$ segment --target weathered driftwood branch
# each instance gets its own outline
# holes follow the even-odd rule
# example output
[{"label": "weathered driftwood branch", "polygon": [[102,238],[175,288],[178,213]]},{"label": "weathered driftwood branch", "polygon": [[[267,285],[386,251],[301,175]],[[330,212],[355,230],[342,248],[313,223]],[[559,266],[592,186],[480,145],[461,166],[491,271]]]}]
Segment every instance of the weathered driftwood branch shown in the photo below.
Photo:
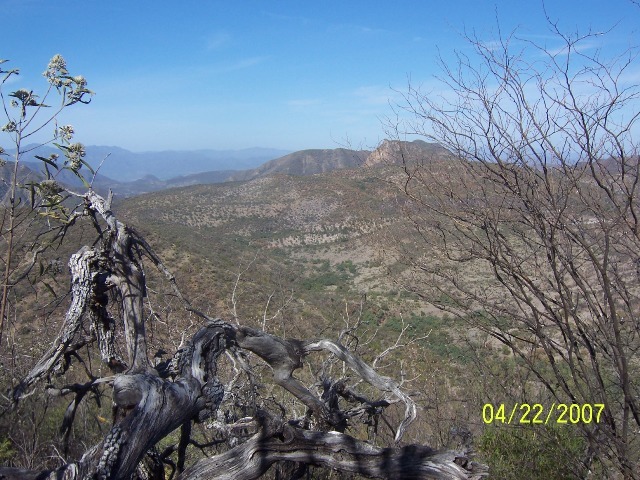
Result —
[{"label": "weathered driftwood branch", "polygon": [[400,441],[407,427],[416,418],[416,407],[414,401],[400,390],[399,385],[390,378],[381,376],[372,368],[341,345],[328,340],[310,341],[303,341],[290,339],[284,340],[264,332],[246,327],[239,327],[231,326],[235,332],[235,339],[239,347],[255,353],[268,363],[273,369],[275,382],[290,392],[332,425],[338,425],[345,419],[335,412],[328,410],[328,406],[314,395],[292,375],[294,371],[302,366],[302,358],[314,351],[327,350],[336,356],[356,372],[359,376],[372,385],[383,391],[392,393],[406,405],[405,416],[396,433],[396,441]]},{"label": "weathered driftwood branch", "polygon": [[[151,366],[147,352],[144,314],[145,278],[139,260],[139,251],[146,252],[177,289],[174,278],[140,236],[117,220],[101,197],[90,191],[85,197],[87,210],[107,222],[102,245],[92,248],[85,247],[70,259],[72,300],[60,334],[52,347],[12,392],[15,402],[40,379],[51,375],[70,351],[86,317],[98,343],[102,359],[116,374],[113,381],[114,424],[101,443],[88,450],[77,462],[67,464],[55,471],[39,473],[0,468],[0,478],[126,479],[135,474],[140,478],[150,478],[150,469],[163,476],[158,453],[152,455],[156,443],[180,426],[182,431],[177,470],[182,471],[192,422],[201,422],[215,414],[224,398],[224,388],[217,376],[217,360],[223,352],[244,350],[254,353],[271,367],[274,381],[303,403],[317,418],[320,431],[310,431],[266,415],[259,416],[260,430],[253,437],[225,453],[202,461],[182,473],[181,478],[257,478],[275,462],[288,461],[318,465],[372,477],[433,478],[477,478],[479,468],[463,456],[450,452],[435,452],[424,446],[381,449],[334,430],[344,431],[351,413],[340,409],[336,394],[318,397],[292,375],[301,366],[303,358],[314,351],[327,350],[341,360],[365,381],[405,403],[405,417],[395,433],[398,442],[416,413],[415,404],[392,379],[381,376],[372,368],[341,345],[327,340],[313,341],[287,340],[247,327],[232,324],[200,314],[180,293],[187,309],[205,318],[205,323],[187,344],[180,348],[161,377]],[[48,387],[53,394],[76,393],[65,417],[65,431],[69,430],[78,404],[89,390],[104,381],[92,378],[90,382],[60,389]],[[126,362],[118,357],[115,346],[114,323],[123,325],[128,356]],[[110,288],[120,302],[121,319],[118,323],[107,310]],[[349,391],[349,400],[367,404],[363,407],[382,409],[390,404],[386,401],[370,402]]]},{"label": "weathered driftwood branch", "polygon": [[309,352],[317,350],[326,350],[332,353],[351,368],[363,379],[372,385],[383,391],[392,393],[399,399],[405,403],[405,417],[399,426],[395,436],[396,441],[400,441],[409,424],[416,418],[416,406],[412,399],[403,392],[401,390],[398,384],[390,378],[381,376],[371,367],[354,355],[341,345],[327,340],[321,340],[316,342],[305,344],[305,351]]},{"label": "weathered driftwood branch", "polygon": [[85,311],[90,302],[94,286],[94,275],[99,256],[98,252],[92,249],[84,248],[70,257],[69,264],[71,275],[71,287],[72,301],[67,311],[62,331],[51,347],[29,373],[13,390],[13,398],[16,402],[32,385],[50,373],[59,363],[82,325],[82,318]]},{"label": "weathered driftwood branch", "polygon": [[128,227],[116,219],[106,201],[93,191],[89,191],[85,196],[88,206],[88,210],[99,214],[107,224],[109,232],[107,240],[108,257],[111,262],[110,275],[105,281],[109,284],[114,285],[119,291],[121,297],[123,318],[130,369],[136,372],[149,371],[151,367],[147,354],[145,326],[143,311],[143,300],[146,295],[146,285],[142,269],[133,250],[136,237]]},{"label": "weathered driftwood branch", "polygon": [[222,454],[199,461],[181,475],[180,479],[252,480],[260,477],[277,461],[290,461],[325,467],[372,478],[433,479],[479,479],[486,474],[486,468],[452,452],[437,452],[428,447],[415,445],[393,448],[379,448],[345,434],[333,431],[325,432],[311,431],[284,424],[276,425],[273,419],[263,419],[263,429],[244,443]]}]

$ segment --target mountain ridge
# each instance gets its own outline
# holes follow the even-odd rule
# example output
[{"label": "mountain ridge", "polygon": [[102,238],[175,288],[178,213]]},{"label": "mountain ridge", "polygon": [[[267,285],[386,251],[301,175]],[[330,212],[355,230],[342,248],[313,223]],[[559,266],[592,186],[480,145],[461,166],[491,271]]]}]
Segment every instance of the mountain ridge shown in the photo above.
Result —
[{"label": "mountain ridge", "polygon": [[308,149],[294,152],[279,158],[271,160],[256,168],[235,174],[229,180],[235,181],[244,181],[277,173],[282,173],[292,175],[309,175],[347,168],[353,168],[362,165],[367,157],[371,152],[366,150],[359,151],[342,148],[334,149]]},{"label": "mountain ridge", "polygon": [[[111,190],[119,197],[128,197],[171,188],[184,187],[202,184],[214,184],[228,182],[243,182],[278,174],[298,176],[306,176],[353,168],[375,168],[386,165],[400,164],[404,161],[428,161],[451,158],[450,152],[439,145],[417,140],[411,142],[396,140],[385,140],[374,150],[352,150],[344,148],[328,149],[309,149],[292,152],[265,162],[256,167],[242,170],[232,168],[184,173],[169,178],[166,170],[161,167],[170,155],[176,155],[171,161],[179,165],[188,164],[188,160],[178,161],[179,155],[187,155],[188,152],[172,151],[154,152],[164,155],[165,160],[155,164],[153,169],[129,166],[127,171],[137,171],[139,176],[133,180],[122,181],[123,174],[114,177],[106,175],[113,169],[105,168],[111,159],[110,153],[115,152],[114,159],[116,164],[136,161],[130,159],[130,155],[139,155],[119,147],[91,146],[87,148],[87,160],[98,173],[91,183],[96,190],[104,192]],[[63,183],[76,188],[82,185],[74,175],[63,175],[58,179]],[[24,161],[23,165],[38,173],[42,166],[36,161]],[[201,150],[190,153],[195,156],[215,153],[221,155],[228,151]],[[52,147],[45,147],[34,153],[44,156],[58,151]],[[241,151],[250,156],[270,149],[250,148]],[[244,164],[255,162],[257,157],[247,157]],[[91,175],[85,171],[84,176],[91,182]],[[195,165],[202,164],[196,157]],[[98,164],[95,159],[103,156]]]}]

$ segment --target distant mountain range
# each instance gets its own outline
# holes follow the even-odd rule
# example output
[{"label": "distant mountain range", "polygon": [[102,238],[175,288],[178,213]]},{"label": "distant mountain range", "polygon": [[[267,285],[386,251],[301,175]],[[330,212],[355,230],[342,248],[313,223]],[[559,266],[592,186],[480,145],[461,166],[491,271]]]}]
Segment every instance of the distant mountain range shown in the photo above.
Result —
[{"label": "distant mountain range", "polygon": [[270,160],[291,152],[286,150],[263,148],[252,148],[241,150],[209,150],[144,152],[136,153],[114,147],[87,147],[87,160],[93,165],[98,165],[106,158],[100,169],[101,173],[120,182],[134,181],[151,174],[163,180],[211,171],[242,170],[254,168]]},{"label": "distant mountain range", "polygon": [[[184,176],[208,171],[243,170],[254,168],[269,160],[288,154],[289,150],[262,148],[251,148],[239,150],[204,150],[184,151],[180,150],[141,152],[134,152],[115,146],[86,146],[86,160],[104,176],[120,182],[131,182],[142,178],[150,174],[162,180],[168,180],[175,177]],[[52,153],[60,153],[57,148],[48,145],[34,149],[28,156],[38,155],[47,157]],[[12,150],[6,149],[11,154]]]},{"label": "distant mountain range", "polygon": [[[432,159],[442,159],[452,155],[441,146],[418,140],[410,142],[385,139],[375,151],[353,150],[343,148],[303,150],[291,153],[283,150],[256,148],[229,151],[213,150],[149,152],[135,153],[118,147],[88,146],[86,159],[99,173],[93,181],[93,185],[96,190],[104,192],[111,188],[117,196],[126,197],[154,191],[200,184],[212,184],[233,181],[245,181],[277,174],[301,176],[325,173],[340,169],[366,167],[400,163],[404,161],[428,161]],[[68,171],[58,181],[77,188],[82,184]],[[46,157],[59,151],[46,145],[31,153]],[[27,161],[22,164],[32,170],[40,171],[43,167],[35,161]]]}]

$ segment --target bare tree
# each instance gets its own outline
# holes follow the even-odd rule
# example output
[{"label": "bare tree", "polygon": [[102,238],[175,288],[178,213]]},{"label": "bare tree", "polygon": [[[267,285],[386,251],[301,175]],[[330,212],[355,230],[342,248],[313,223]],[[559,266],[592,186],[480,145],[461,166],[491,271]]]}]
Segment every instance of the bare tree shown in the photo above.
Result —
[{"label": "bare tree", "polygon": [[405,208],[422,245],[418,250],[413,243],[402,248],[402,258],[413,266],[409,288],[505,344],[536,378],[526,387],[531,403],[548,399],[547,410],[552,410],[552,422],[558,420],[557,404],[606,405],[600,421],[583,417],[578,421],[589,447],[583,458],[584,471],[600,467],[603,475],[639,478],[640,377],[638,352],[640,348],[640,229],[638,185],[639,162],[637,141],[640,98],[636,51],[632,49],[615,58],[604,60],[587,45],[601,34],[565,36],[553,22],[548,22],[561,48],[548,49],[512,35],[489,44],[468,36],[473,55],[458,53],[455,65],[442,61],[442,90],[439,95],[410,85],[403,106],[412,118],[395,129],[402,134],[419,135],[446,147],[453,155],[448,159],[402,158],[404,174],[398,184],[408,200]]},{"label": "bare tree", "polygon": [[[71,428],[81,400],[97,388],[113,387],[113,423],[101,442],[86,451],[81,458],[66,462],[53,471],[35,472],[12,468],[0,468],[1,478],[164,478],[164,465],[170,466],[181,478],[251,479],[263,475],[274,463],[288,461],[297,466],[291,478],[299,478],[310,464],[376,478],[480,478],[487,471],[464,454],[450,451],[437,452],[425,446],[401,445],[402,437],[417,413],[414,402],[393,379],[382,376],[339,343],[327,340],[288,340],[232,322],[212,318],[194,308],[177,287],[175,279],[143,237],[114,217],[108,201],[90,190],[83,198],[85,214],[91,217],[101,239],[95,247],[83,247],[68,261],[71,274],[71,299],[60,335],[28,374],[12,389],[11,398],[14,406],[42,380],[63,373],[75,359],[81,359],[81,349],[97,345],[102,362],[113,374],[103,378],[91,374],[86,382],[46,387],[50,394],[74,396],[63,418],[63,432]],[[146,320],[143,307],[146,291],[143,257],[165,274],[187,311],[201,318],[202,325],[189,341],[184,342],[169,362],[152,365],[147,349]],[[325,351],[349,367],[353,373],[383,394],[372,399],[350,387],[344,379],[323,378],[318,384],[320,395],[293,374],[311,353]],[[393,432],[395,444],[385,449],[344,433],[355,421],[381,415],[395,404],[402,404],[402,419]],[[273,381],[304,406],[303,415],[288,416],[286,405],[258,401],[259,380],[247,356],[250,352],[271,368]],[[212,440],[211,444],[229,442],[231,448],[186,466],[188,446],[204,448],[193,434],[193,426],[206,422],[224,434],[222,440]],[[226,356],[233,366],[228,384],[223,384],[221,363]],[[179,440],[160,450],[160,442],[179,428]],[[125,352],[121,354],[117,343],[119,325],[123,329]],[[229,413],[242,402],[244,417]],[[240,392],[241,377],[249,379]],[[169,458],[175,452],[178,461]]]}]

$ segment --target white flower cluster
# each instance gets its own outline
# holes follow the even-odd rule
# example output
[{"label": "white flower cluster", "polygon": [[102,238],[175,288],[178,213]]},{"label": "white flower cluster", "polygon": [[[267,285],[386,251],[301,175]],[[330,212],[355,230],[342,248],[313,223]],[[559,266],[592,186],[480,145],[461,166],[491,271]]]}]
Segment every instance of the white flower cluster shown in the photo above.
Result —
[{"label": "white flower cluster", "polygon": [[59,193],[64,190],[56,181],[52,179],[47,179],[49,180],[44,180],[39,183],[40,193],[45,198],[49,198],[53,197]]},{"label": "white flower cluster", "polygon": [[50,61],[48,65],[47,69],[43,74],[47,79],[49,83],[57,87],[63,86],[63,79],[60,77],[68,74],[66,66],[66,62],[62,56],[57,53]]},{"label": "white flower cluster", "polygon": [[81,169],[82,163],[82,158],[85,157],[86,153],[84,145],[80,143],[75,143],[66,147],[66,155],[68,158],[70,168],[75,172]]},{"label": "white flower cluster", "polygon": [[65,126],[58,127],[55,132],[55,138],[59,138],[65,142],[69,142],[72,139],[75,132],[73,126],[69,125],[63,125]]},{"label": "white flower cluster", "polygon": [[72,77],[72,81],[80,88],[82,88],[86,87],[87,83],[87,81],[84,76],[80,75]]}]

